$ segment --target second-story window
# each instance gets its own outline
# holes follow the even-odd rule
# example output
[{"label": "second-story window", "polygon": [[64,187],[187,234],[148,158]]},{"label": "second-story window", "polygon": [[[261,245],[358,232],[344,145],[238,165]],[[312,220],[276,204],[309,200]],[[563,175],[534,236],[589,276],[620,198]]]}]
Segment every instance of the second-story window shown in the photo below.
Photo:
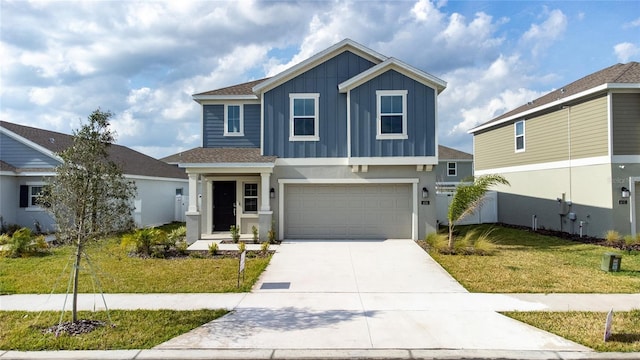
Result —
[{"label": "second-story window", "polygon": [[515,151],[517,152],[521,152],[525,150],[525,125],[524,120],[521,120],[514,123],[515,130],[514,128],[515,134]]},{"label": "second-story window", "polygon": [[406,111],[407,105],[407,90],[382,90],[376,92],[377,98],[377,139],[407,139],[407,115]]},{"label": "second-story window", "polygon": [[310,93],[306,94],[290,94],[290,141],[318,141],[319,139],[318,127],[319,115],[319,93]]},{"label": "second-story window", "polygon": [[224,136],[244,136],[243,119],[243,109],[242,105],[225,105],[224,124]]},{"label": "second-story window", "polygon": [[447,175],[450,176],[457,176],[457,163],[455,162],[448,162],[447,165]]}]

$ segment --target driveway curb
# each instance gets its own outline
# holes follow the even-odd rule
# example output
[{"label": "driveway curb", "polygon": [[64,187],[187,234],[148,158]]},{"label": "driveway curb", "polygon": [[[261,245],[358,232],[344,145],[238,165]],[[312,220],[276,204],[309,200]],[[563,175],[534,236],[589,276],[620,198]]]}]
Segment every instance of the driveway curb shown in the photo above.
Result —
[{"label": "driveway curb", "polygon": [[386,360],[397,359],[401,360],[420,359],[439,360],[468,359],[543,360],[576,360],[580,359],[591,360],[625,360],[638,359],[640,353],[607,353],[585,352],[545,351],[474,350],[445,350],[423,349],[275,349],[242,349],[156,350],[145,350],[82,351],[56,351],[26,352],[12,351],[0,352],[0,360],[15,360],[32,359],[36,360],[83,359],[133,360],[146,359],[171,360],[191,360],[208,359],[231,360],[245,359],[254,360],[289,360],[294,359],[317,360],[365,359],[373,359]]}]

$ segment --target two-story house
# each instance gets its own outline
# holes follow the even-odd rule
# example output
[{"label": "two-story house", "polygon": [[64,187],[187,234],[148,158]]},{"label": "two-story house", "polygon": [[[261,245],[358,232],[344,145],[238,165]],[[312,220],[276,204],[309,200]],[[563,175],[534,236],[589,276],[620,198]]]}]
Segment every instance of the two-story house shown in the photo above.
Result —
[{"label": "two-story house", "polygon": [[[5,225],[14,224],[48,232],[56,230],[54,219],[36,201],[43,187],[51,177],[56,176],[55,167],[63,162],[58,154],[73,145],[73,137],[67,134],[21,125],[0,120],[0,219]],[[134,203],[135,208],[132,215],[137,226],[141,227],[160,225],[184,218],[184,211],[177,212],[186,200],[187,192],[187,177],[184,170],[170,165],[121,145],[113,144],[109,147],[109,158],[120,166],[125,177],[136,184],[137,192]]]},{"label": "two-story house", "polygon": [[640,62],[631,62],[624,64],[617,64],[594,73],[562,87],[470,130],[474,137],[474,174],[503,174],[512,185],[500,187],[498,197],[499,221],[507,223],[559,230],[579,234],[602,237],[609,230],[635,235],[640,232]]},{"label": "two-story house", "polygon": [[231,224],[239,227],[242,233],[250,233],[252,225],[259,227],[260,238],[265,240],[267,232],[273,225],[279,239],[318,238],[340,239],[353,238],[420,238],[436,227],[434,201],[436,175],[433,169],[438,163],[437,122],[437,97],[446,87],[445,81],[393,58],[382,55],[351,40],[346,39],[272,77],[193,95],[194,100],[202,106],[202,146],[164,159],[186,169],[189,176],[190,205],[186,215],[189,242],[195,241],[203,234],[229,230]]}]

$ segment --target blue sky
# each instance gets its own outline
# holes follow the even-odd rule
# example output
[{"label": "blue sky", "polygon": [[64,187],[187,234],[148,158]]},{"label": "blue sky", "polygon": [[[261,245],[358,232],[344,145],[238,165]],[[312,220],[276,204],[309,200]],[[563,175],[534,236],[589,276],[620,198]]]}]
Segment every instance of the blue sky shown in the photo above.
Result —
[{"label": "blue sky", "polygon": [[162,157],[200,145],[200,108],[191,98],[192,94],[273,75],[346,38],[350,38],[380,53],[397,58],[448,82],[448,87],[439,97],[439,143],[472,152],[472,139],[467,130],[500,114],[591,73],[620,62],[640,61],[640,1],[624,1],[278,1],[14,1],[0,0],[0,119],[70,134],[97,107],[115,112],[112,124],[118,135],[118,143],[155,157]]}]

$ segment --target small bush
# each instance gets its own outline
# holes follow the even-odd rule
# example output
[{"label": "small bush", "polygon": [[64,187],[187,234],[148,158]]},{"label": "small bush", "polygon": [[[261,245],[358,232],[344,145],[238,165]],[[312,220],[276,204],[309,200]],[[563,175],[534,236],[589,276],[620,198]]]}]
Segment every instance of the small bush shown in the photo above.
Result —
[{"label": "small bush", "polygon": [[268,242],[263,242],[261,245],[261,251],[264,255],[265,254],[269,251],[270,243]]},{"label": "small bush", "polygon": [[492,255],[497,251],[496,246],[491,239],[489,235],[492,231],[490,230],[477,237],[474,242],[473,247],[474,254],[479,255]]},{"label": "small bush", "polygon": [[9,243],[11,239],[11,236],[5,233],[1,234],[0,235],[0,245],[4,245]]},{"label": "small bush", "polygon": [[182,241],[186,239],[186,226],[181,226],[169,232],[168,237],[168,239],[172,240],[175,243]]},{"label": "small bush", "polygon": [[273,221],[270,228],[267,233],[268,239],[269,242],[273,244],[274,243],[276,242],[276,238],[275,221]]},{"label": "small bush", "polygon": [[425,241],[430,249],[441,253],[445,252],[448,248],[448,238],[446,234],[436,233],[438,232],[433,232],[426,235]]},{"label": "small bush", "polygon": [[258,243],[258,228],[256,226],[252,226],[252,233],[254,245]]},{"label": "small bush", "polygon": [[186,241],[182,240],[179,241],[175,243],[177,244],[175,246],[176,250],[179,254],[183,255],[187,254],[188,243]]},{"label": "small bush", "polygon": [[238,247],[238,251],[241,253],[245,251],[246,250],[246,246],[244,242],[239,242]]},{"label": "small bush", "polygon": [[605,235],[605,240],[607,244],[614,245],[621,241],[622,237],[621,237],[620,233],[614,230],[609,230]]},{"label": "small bush", "polygon": [[240,231],[238,227],[234,225],[233,224],[230,228],[230,231],[232,239],[234,243],[238,243],[240,236]]},{"label": "small bush", "polygon": [[26,228],[22,228],[14,232],[9,243],[9,256],[14,257],[19,257],[25,255],[33,250],[31,245],[32,241],[32,233],[30,229]]},{"label": "small bush", "polygon": [[166,252],[176,243],[171,241],[163,230],[155,228],[146,228],[144,229],[139,229],[132,233],[127,234],[123,236],[121,244],[122,247],[134,250],[137,254],[145,256],[164,257]]},{"label": "small bush", "polygon": [[218,243],[214,242],[212,242],[208,247],[208,251],[211,256],[216,256],[219,250],[219,248]]}]

